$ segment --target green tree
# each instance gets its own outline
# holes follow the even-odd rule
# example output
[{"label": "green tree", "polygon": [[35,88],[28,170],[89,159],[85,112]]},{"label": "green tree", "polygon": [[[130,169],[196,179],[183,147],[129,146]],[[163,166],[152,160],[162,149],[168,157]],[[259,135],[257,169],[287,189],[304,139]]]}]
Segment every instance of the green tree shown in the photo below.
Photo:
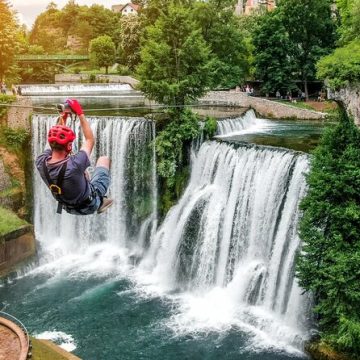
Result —
[{"label": "green tree", "polygon": [[334,127],[329,127],[325,133],[311,161],[311,171],[307,178],[309,190],[301,205],[303,215],[300,226],[300,235],[304,243],[301,254],[299,254],[297,265],[297,275],[303,288],[313,293],[316,301],[316,310],[320,318],[320,328],[323,338],[339,349],[360,356],[360,289],[359,285],[360,267],[360,131],[346,114],[344,109],[338,116],[339,123]]},{"label": "green tree", "polygon": [[89,49],[91,61],[98,67],[105,67],[106,71],[106,74],[108,74],[108,67],[114,64],[116,55],[115,45],[110,36],[104,35],[105,36],[100,36],[95,39],[91,40]]},{"label": "green tree", "polygon": [[141,55],[142,62],[139,66],[138,73],[141,82],[140,89],[150,98],[167,105],[183,105],[189,100],[193,100],[204,94],[212,80],[212,64],[210,50],[205,41],[191,14],[191,8],[170,3],[167,14],[161,14],[154,24],[148,27],[142,44]]},{"label": "green tree", "polygon": [[336,36],[336,29],[331,8],[332,0],[304,0],[300,1],[296,0],[282,0],[279,5],[278,10],[281,14],[284,26],[287,30],[292,47],[291,60],[297,70],[296,77],[302,80],[306,97],[308,99],[308,80],[315,80],[316,71],[315,64],[323,56],[330,53],[335,46]]},{"label": "green tree", "polygon": [[351,83],[356,83],[360,81],[360,39],[357,39],[344,46],[337,49],[330,55],[324,57],[317,63],[318,77],[327,80],[328,85],[333,89],[339,90],[341,87],[345,87]]},{"label": "green tree", "polygon": [[341,19],[341,24],[338,30],[340,37],[339,43],[341,47],[337,48],[333,53],[321,59],[320,60],[317,65],[318,75],[319,78],[326,79],[330,87],[337,90],[352,83],[356,83],[360,81],[360,0],[338,0],[337,3]]},{"label": "green tree", "polygon": [[[254,41],[256,58],[256,72],[261,80],[265,80],[265,91],[271,90],[273,91],[281,85],[291,89],[295,81],[299,80],[303,81],[303,89],[308,99],[308,81],[316,79],[316,64],[319,59],[330,52],[335,45],[336,35],[336,23],[332,15],[331,0],[281,0],[274,12],[263,17],[256,32]],[[268,38],[270,44],[265,44]],[[267,74],[272,71],[275,75]],[[270,81],[276,82],[273,86]],[[275,21],[273,25],[270,20]]]},{"label": "green tree", "polygon": [[135,15],[130,15],[120,18],[120,38],[119,51],[120,63],[126,66],[133,71],[140,61],[140,45],[141,27],[141,23],[139,17]]},{"label": "green tree", "polygon": [[340,39],[340,43],[344,45],[355,39],[360,37],[360,0],[336,0],[337,7],[341,18],[341,25],[339,28]]},{"label": "green tree", "polygon": [[292,53],[292,44],[289,38],[289,35],[284,26],[282,17],[279,11],[273,11],[265,14],[261,19],[253,34],[253,42],[256,54],[254,59],[255,71],[255,78],[263,80],[262,91],[267,94],[274,93],[278,90],[287,93],[295,88],[295,84],[293,76],[294,66],[292,58],[288,55]]},{"label": "green tree", "polygon": [[214,60],[213,75],[213,82],[212,87],[234,87],[240,83],[243,83],[249,72],[249,67],[248,60],[249,54],[244,35],[240,28],[237,18],[234,13],[234,8],[236,1],[232,0],[219,1],[217,0],[210,0],[207,2],[195,2],[192,13],[195,20],[201,29],[204,39],[210,48]]},{"label": "green tree", "polygon": [[0,62],[0,81],[2,82],[6,73],[11,70],[14,65],[14,58],[17,50],[18,44],[18,31],[16,21],[11,7],[8,2],[4,0],[0,0]]}]

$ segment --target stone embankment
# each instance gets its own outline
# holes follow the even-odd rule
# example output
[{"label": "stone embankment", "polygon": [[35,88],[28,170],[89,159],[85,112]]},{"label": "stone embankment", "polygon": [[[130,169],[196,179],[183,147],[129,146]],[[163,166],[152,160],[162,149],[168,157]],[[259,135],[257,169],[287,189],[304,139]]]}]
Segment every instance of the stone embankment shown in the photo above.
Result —
[{"label": "stone embankment", "polygon": [[335,92],[328,90],[328,97],[333,100],[342,101],[346,107],[348,111],[354,118],[355,124],[360,127],[360,84],[354,84]]},{"label": "stone embankment", "polygon": [[[110,75],[95,75],[96,77],[95,82],[114,83],[129,84],[132,88],[136,89],[139,83],[139,81],[130,76]],[[55,74],[55,83],[79,83],[90,82],[90,74]]]},{"label": "stone embankment", "polygon": [[34,255],[36,250],[35,243],[35,239],[32,225],[25,225],[9,233],[0,236],[0,276],[6,276],[15,266],[29,258]]},{"label": "stone embankment", "polygon": [[7,116],[5,117],[7,126],[13,129],[17,129],[22,128],[30,132],[31,126],[31,116],[33,111],[31,98],[27,97],[20,97],[20,95],[12,105],[16,105],[9,108],[7,112]]},{"label": "stone embankment", "polygon": [[239,106],[254,109],[261,117],[277,119],[302,119],[319,120],[325,118],[326,114],[310,110],[300,108],[290,105],[283,104],[275,101],[249,96],[242,92],[238,92],[212,91],[200,100],[200,104],[208,105],[209,104],[227,106]]}]

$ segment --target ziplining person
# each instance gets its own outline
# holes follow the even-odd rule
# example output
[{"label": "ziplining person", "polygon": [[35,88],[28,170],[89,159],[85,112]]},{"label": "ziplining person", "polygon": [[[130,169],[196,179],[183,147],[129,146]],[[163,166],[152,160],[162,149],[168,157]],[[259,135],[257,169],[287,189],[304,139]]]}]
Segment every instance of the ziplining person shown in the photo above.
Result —
[{"label": "ziplining person", "polygon": [[[105,156],[99,157],[93,176],[90,180],[86,170],[90,165],[90,156],[95,143],[95,139],[91,127],[86,119],[82,108],[78,101],[74,99],[67,99],[63,107],[63,111],[60,115],[57,125],[51,127],[48,133],[48,142],[51,148],[45,150],[36,160],[36,166],[43,180],[58,203],[57,213],[61,214],[62,209],[71,214],[78,215],[88,215],[96,212],[101,213],[108,209],[113,203],[113,199],[107,199],[106,196],[110,183],[110,159]],[[71,112],[75,113],[80,118],[80,125],[84,135],[85,140],[79,152],[75,154],[71,154],[72,150],[72,144],[76,137],[72,129],[66,126],[66,121],[67,117]]]}]

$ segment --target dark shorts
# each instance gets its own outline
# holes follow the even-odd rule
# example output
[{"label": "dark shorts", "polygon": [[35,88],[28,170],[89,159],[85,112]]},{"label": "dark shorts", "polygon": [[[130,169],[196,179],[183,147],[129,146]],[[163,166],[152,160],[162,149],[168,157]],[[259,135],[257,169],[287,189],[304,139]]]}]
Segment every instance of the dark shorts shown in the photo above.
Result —
[{"label": "dark shorts", "polygon": [[100,166],[95,168],[93,175],[90,182],[91,190],[92,188],[93,197],[92,201],[85,207],[79,211],[66,209],[67,212],[72,214],[79,215],[89,215],[95,213],[101,205],[102,199],[106,194],[110,185],[110,174],[109,169]]}]

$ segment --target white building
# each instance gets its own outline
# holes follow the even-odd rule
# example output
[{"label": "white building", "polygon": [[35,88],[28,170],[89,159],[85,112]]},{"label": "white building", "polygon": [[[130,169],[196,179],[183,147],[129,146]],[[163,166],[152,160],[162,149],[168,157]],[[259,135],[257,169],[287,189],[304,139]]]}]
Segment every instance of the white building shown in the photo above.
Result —
[{"label": "white building", "polygon": [[136,5],[132,3],[124,3],[126,4],[113,5],[111,10],[117,13],[121,13],[123,16],[132,15],[138,15],[138,14],[140,7],[139,5]]}]

